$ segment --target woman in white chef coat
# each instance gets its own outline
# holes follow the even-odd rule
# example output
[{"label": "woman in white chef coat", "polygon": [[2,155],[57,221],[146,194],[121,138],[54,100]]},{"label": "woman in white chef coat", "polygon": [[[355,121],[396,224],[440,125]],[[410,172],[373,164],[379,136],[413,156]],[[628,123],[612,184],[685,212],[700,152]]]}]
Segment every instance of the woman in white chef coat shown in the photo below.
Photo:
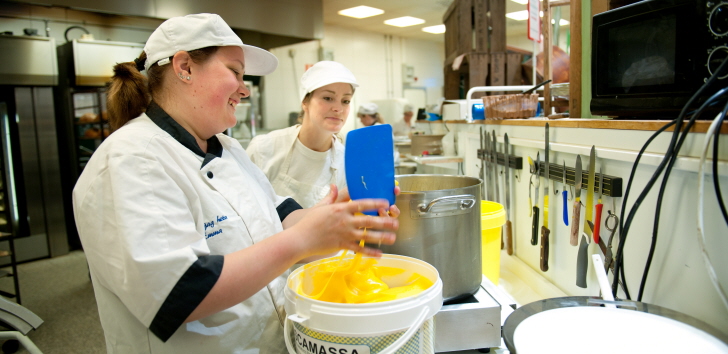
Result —
[{"label": "woman in white chef coat", "polygon": [[330,192],[330,185],[335,184],[340,190],[346,186],[344,163],[344,146],[337,135],[343,127],[349,114],[352,97],[358,85],[355,77],[343,64],[332,61],[322,61],[315,64],[304,73],[301,79],[301,86],[305,92],[302,97],[302,124],[256,136],[250,143],[246,150],[251,160],[263,170],[278,195],[292,197],[304,208],[313,206]]},{"label": "woman in white chef coat", "polygon": [[[336,188],[315,208],[303,209],[291,198],[278,197],[263,173],[251,162],[238,142],[220,133],[236,124],[235,108],[240,99],[250,94],[242,75],[264,75],[276,69],[277,59],[265,50],[244,44],[218,15],[200,14],[168,19],[152,33],[137,61],[117,64],[108,95],[108,111],[114,133],[100,145],[88,163],[73,190],[73,203],[76,223],[90,269],[108,353],[286,353],[283,336],[284,308],[283,292],[289,267],[297,262],[329,254],[343,248],[376,256],[381,252],[368,247],[358,248],[358,241],[363,238],[369,243],[393,243],[396,218],[355,216],[358,210],[377,209],[383,215],[388,207],[386,200],[338,201]],[[363,227],[379,230],[365,232]],[[146,70],[147,79],[139,72]]]},{"label": "woman in white chef coat", "polygon": [[370,126],[376,125],[385,123],[384,121],[378,112],[378,105],[374,103],[365,103],[360,106],[357,115],[359,117],[360,121],[365,127]]}]

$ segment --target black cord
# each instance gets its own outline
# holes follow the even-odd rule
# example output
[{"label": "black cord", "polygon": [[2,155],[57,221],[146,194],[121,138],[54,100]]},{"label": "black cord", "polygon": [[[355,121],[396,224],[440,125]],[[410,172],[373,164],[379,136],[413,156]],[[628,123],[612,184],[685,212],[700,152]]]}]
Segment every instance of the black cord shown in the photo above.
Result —
[{"label": "black cord", "polygon": [[[623,266],[623,251],[630,227],[636,213],[648,193],[654,185],[670,159],[669,157],[674,153],[679,134],[682,129],[682,123],[687,111],[694,101],[717,79],[719,74],[728,62],[728,58],[726,58],[705,84],[701,86],[689,100],[683,108],[675,121],[677,125],[675,129],[665,156],[641,193],[633,205],[626,220],[620,217],[620,238],[615,261],[615,274],[622,274],[622,285],[628,300],[630,297],[627,288],[626,278],[624,276],[624,271],[618,272]],[[619,282],[617,277],[615,277],[612,286],[612,290],[616,297],[617,287]],[[624,215],[627,198],[625,193],[622,208],[622,215]],[[646,150],[647,144],[642,148],[640,155]],[[633,173],[637,166],[637,160],[633,166]],[[632,177],[629,182],[631,186]]]},{"label": "black cord", "polygon": [[678,154],[690,130],[697,119],[710,104],[728,91],[728,88],[724,88],[709,98],[698,110],[692,117],[681,134],[680,139],[674,151],[669,156],[669,163],[664,173],[662,182],[658,194],[655,211],[655,216],[653,224],[653,230],[651,244],[640,285],[637,301],[641,301],[644,293],[644,289],[654,254],[658,237],[659,225],[662,203],[668,179],[678,158]]},{"label": "black cord", "polygon": [[[622,243],[624,226],[624,215],[626,208],[626,203],[629,195],[636,170],[636,168],[643,154],[654,139],[661,133],[673,125],[677,123],[677,119],[675,119],[658,130],[647,140],[638,154],[634,163],[629,177],[624,196],[622,200],[622,205],[620,213],[620,246]],[[621,251],[622,247],[618,246],[617,255],[615,261],[615,278],[612,287],[613,296],[617,297],[617,277],[621,274],[623,290],[627,299],[630,299],[629,291],[626,285],[626,280],[623,268],[618,266],[622,259]],[[621,269],[621,273],[617,272]]]},{"label": "black cord", "polygon": [[719,206],[725,221],[728,225],[728,215],[723,199],[720,187],[718,171],[719,140],[721,127],[723,123],[728,112],[728,102],[721,113],[717,127],[714,133],[713,150],[713,156],[712,154],[713,162],[712,166],[714,186]]}]

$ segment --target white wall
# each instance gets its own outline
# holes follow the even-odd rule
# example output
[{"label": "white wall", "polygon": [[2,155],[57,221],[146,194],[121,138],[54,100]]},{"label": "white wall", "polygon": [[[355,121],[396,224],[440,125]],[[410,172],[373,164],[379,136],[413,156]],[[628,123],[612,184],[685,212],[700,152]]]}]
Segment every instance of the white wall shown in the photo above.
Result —
[{"label": "white wall", "polygon": [[324,39],[278,48],[271,50],[279,59],[279,67],[275,72],[265,77],[263,110],[265,130],[278,129],[288,126],[288,112],[300,111],[300,97],[298,86],[306,65],[319,62],[319,47],[333,54],[333,60],[340,62],[352,71],[360,85],[353,98],[350,114],[341,135],[361,125],[355,115],[359,105],[373,100],[412,97],[424,99],[424,90],[404,90],[402,75],[402,64],[413,65],[418,81],[411,86],[426,87],[427,104],[435,104],[442,95],[444,81],[443,76],[444,44],[435,42],[397,37],[330,26],[326,26]]}]

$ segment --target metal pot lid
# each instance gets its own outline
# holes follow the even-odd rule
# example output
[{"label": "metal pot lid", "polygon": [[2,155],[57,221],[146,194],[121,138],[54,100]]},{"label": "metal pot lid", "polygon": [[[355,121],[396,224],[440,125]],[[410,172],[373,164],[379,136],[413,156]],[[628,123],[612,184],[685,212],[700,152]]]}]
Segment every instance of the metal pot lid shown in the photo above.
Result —
[{"label": "metal pot lid", "polygon": [[[609,302],[597,297],[562,297],[537,301],[520,307],[507,318],[503,328],[503,337],[506,345],[512,354],[547,353],[624,353],[673,352],[679,348],[686,348],[689,352],[712,353],[728,353],[728,336],[704,322],[687,315],[665,308],[641,302],[623,301]],[[617,308],[601,307],[605,304],[616,304]]]}]

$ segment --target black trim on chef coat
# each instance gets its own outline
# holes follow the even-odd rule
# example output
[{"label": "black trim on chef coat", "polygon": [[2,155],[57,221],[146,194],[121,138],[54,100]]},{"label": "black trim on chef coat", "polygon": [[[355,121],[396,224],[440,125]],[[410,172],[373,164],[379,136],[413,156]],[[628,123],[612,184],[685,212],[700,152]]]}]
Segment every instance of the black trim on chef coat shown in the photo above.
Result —
[{"label": "black trim on chef coat", "polygon": [[[171,117],[160,107],[153,101],[152,101],[147,109],[146,113],[154,123],[167,132],[184,146],[192,151],[199,156],[204,158],[201,169],[208,163],[217,157],[221,157],[223,150],[221,143],[215,135],[207,140],[208,144],[208,152],[204,153],[201,149],[192,135]],[[303,208],[294,199],[288,198],[276,208],[281,222],[292,212]],[[212,179],[212,174],[208,171],[208,177]]]},{"label": "black trim on chef coat", "polygon": [[224,256],[220,255],[210,255],[208,256],[200,256],[188,269],[177,282],[155,316],[149,328],[161,341],[166,342],[184,322],[185,320],[204,299],[219,278],[224,264]]}]

